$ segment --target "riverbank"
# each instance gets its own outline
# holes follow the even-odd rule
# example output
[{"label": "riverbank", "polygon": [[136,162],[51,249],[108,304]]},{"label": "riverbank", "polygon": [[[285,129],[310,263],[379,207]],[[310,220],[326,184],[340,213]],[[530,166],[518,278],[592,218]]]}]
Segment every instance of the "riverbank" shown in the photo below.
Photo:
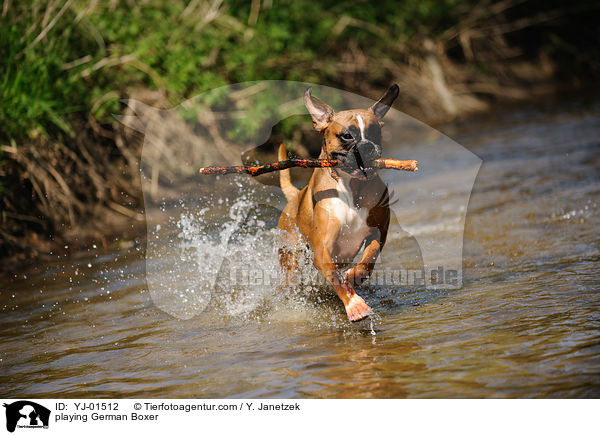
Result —
[{"label": "riverbank", "polygon": [[[77,255],[83,255],[87,252],[94,252],[99,255],[105,252],[111,252],[136,246],[143,251],[146,234],[146,222],[141,189],[138,180],[135,207],[131,206],[132,202],[125,206],[116,203],[105,207],[98,207],[89,219],[67,228],[59,234],[51,238],[33,231],[29,232],[22,242],[28,248],[4,257],[0,274],[9,277],[31,267],[33,264],[51,262]],[[474,113],[449,122],[436,124],[435,128],[444,134],[454,138],[464,132],[472,129],[472,125],[485,125],[494,122],[497,117],[504,117],[513,112],[544,110],[550,112],[558,112],[563,105],[584,105],[596,100],[600,94],[600,85],[589,85],[585,89],[577,88],[564,89],[539,95],[537,98],[524,101],[506,100],[499,101],[490,106],[490,110]]]},{"label": "riverbank", "polygon": [[320,83],[376,99],[391,82],[399,83],[401,94],[394,107],[435,126],[487,112],[508,101],[526,102],[565,88],[584,88],[600,76],[598,41],[592,12],[598,11],[593,2],[583,2],[576,8],[533,1],[523,2],[408,2],[405,7],[364,5],[326,8],[294,2],[279,5],[230,1],[210,3],[177,1],[169,4],[151,0],[132,6],[126,2],[93,3],[63,0],[56,2],[5,3],[1,18],[7,36],[0,41],[1,61],[0,149],[1,201],[0,253],[4,270],[73,247],[113,243],[114,238],[144,232],[143,205],[139,176],[142,135],[126,128],[111,116],[126,110],[120,99],[133,98],[162,109],[173,107],[195,94],[231,83],[262,79],[293,80]]}]

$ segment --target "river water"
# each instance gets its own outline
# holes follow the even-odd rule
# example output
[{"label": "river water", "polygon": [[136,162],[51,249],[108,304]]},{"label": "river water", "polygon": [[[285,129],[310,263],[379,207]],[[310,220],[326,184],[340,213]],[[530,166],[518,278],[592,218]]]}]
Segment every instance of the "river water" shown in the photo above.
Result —
[{"label": "river water", "polygon": [[[226,293],[197,316],[174,316],[158,308],[147,287],[144,239],[123,243],[109,251],[97,248],[19,271],[0,284],[0,383],[5,397],[276,397],[289,398],[600,397],[600,245],[600,100],[580,98],[550,102],[534,107],[509,108],[463,124],[448,126],[444,131],[484,161],[475,181],[464,224],[463,285],[457,289],[430,289],[416,285],[367,285],[359,292],[376,311],[375,321],[349,325],[338,301],[324,290],[307,295]],[[450,224],[443,224],[444,208],[440,207],[438,216],[423,216],[401,228],[414,234],[419,231],[444,232]],[[392,234],[382,256],[391,262],[420,257],[411,246]],[[252,232],[254,257],[269,256],[270,220],[264,219],[261,232]],[[180,276],[166,272],[158,277],[168,284]],[[401,223],[415,214],[398,212]],[[395,221],[390,234],[403,232]],[[228,259],[234,265],[239,252],[233,252]]]}]

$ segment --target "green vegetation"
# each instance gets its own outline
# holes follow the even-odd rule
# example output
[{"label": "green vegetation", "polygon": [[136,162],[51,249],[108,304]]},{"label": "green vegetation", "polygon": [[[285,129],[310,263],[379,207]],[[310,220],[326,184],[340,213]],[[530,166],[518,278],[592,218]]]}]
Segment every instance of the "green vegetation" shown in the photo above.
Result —
[{"label": "green vegetation", "polygon": [[[92,213],[91,204],[115,203],[136,208],[138,193],[125,154],[136,155],[136,149],[126,151],[117,143],[122,131],[110,114],[120,112],[119,100],[136,90],[151,89],[161,96],[164,105],[174,105],[200,92],[230,83],[266,79],[283,79],[322,83],[374,96],[394,80],[400,82],[403,92],[400,104],[407,111],[435,122],[482,107],[472,102],[507,93],[503,90],[561,77],[596,78],[600,70],[595,1],[579,2],[577,6],[563,6],[561,2],[519,1],[430,0],[326,2],[261,0],[246,1],[200,0],[118,0],[104,1],[62,0],[33,0],[18,2],[2,1],[0,43],[0,193],[2,197],[1,254],[28,246],[27,231],[56,235]],[[426,61],[432,54],[445,73],[443,86],[457,89],[455,100],[448,102],[434,92]],[[541,77],[536,62],[548,58],[550,72]],[[529,61],[533,68],[525,73],[521,63]]]}]

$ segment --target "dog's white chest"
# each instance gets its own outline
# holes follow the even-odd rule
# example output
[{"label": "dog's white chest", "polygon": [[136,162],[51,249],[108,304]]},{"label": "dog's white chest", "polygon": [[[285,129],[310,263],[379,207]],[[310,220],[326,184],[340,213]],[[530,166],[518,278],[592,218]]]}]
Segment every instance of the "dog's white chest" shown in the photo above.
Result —
[{"label": "dog's white chest", "polygon": [[332,198],[333,212],[335,217],[341,224],[340,230],[336,241],[333,247],[332,257],[338,262],[350,262],[359,251],[370,231],[366,221],[368,216],[369,210],[365,208],[357,208],[354,204],[352,193],[346,181],[342,178],[338,184],[338,198]]}]

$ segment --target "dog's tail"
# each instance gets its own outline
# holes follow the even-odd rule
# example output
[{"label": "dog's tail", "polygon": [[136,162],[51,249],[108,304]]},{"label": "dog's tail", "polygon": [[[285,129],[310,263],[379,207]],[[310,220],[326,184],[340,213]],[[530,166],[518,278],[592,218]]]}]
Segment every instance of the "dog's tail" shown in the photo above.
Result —
[{"label": "dog's tail", "polygon": [[[280,185],[283,192],[286,198],[289,202],[296,198],[299,191],[292,183],[289,169],[285,169],[280,171]],[[288,159],[285,144],[281,143],[278,152],[278,157],[279,161]]]}]

